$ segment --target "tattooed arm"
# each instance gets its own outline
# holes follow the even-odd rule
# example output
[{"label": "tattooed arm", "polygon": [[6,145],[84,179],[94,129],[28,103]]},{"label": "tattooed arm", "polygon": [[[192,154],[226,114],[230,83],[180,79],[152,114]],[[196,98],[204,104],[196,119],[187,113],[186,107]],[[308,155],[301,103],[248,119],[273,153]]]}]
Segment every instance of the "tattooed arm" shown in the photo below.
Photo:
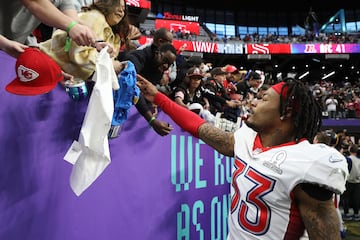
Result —
[{"label": "tattooed arm", "polygon": [[200,126],[198,130],[199,134],[199,138],[205,142],[207,144],[212,147],[220,153],[226,156],[234,157],[234,134],[231,132],[227,132],[220,129],[209,123],[205,123]]},{"label": "tattooed arm", "polygon": [[140,89],[144,97],[150,102],[154,102],[167,114],[181,127],[194,136],[199,138],[212,147],[220,153],[224,155],[234,157],[234,137],[233,133],[226,132],[218,128],[202,119],[196,114],[185,108],[179,105],[170,99],[166,96],[158,92],[157,88],[150,82],[140,75],[138,73],[137,78],[137,85]]},{"label": "tattooed arm", "polygon": [[322,240],[326,240],[330,239],[335,240],[341,240],[340,233],[339,220],[334,204],[333,199],[331,198],[327,200],[318,200],[312,197],[308,194],[299,186],[297,186],[294,191],[295,200],[299,209],[302,219],[309,236],[309,239]]}]

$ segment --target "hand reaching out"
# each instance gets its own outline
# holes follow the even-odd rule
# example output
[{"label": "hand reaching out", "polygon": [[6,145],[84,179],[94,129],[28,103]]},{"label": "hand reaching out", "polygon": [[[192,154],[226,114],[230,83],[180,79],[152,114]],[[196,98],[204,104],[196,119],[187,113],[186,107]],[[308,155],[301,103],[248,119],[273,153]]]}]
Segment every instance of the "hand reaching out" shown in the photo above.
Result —
[{"label": "hand reaching out", "polygon": [[74,41],[75,41],[77,45],[82,46],[94,46],[95,44],[95,36],[93,32],[88,26],[78,23],[72,27],[69,33],[70,38]]},{"label": "hand reaching out", "polygon": [[146,99],[151,102],[153,102],[154,98],[154,97],[158,92],[157,88],[153,84],[143,77],[141,75],[137,74],[137,81],[136,85],[138,86],[141,91],[141,92]]},{"label": "hand reaching out", "polygon": [[28,46],[12,40],[10,40],[1,35],[0,36],[0,49],[4,51],[11,56],[15,58],[17,58],[20,53],[24,52],[25,48],[29,47]]},{"label": "hand reaching out", "polygon": [[115,57],[116,52],[111,44],[110,44],[106,42],[100,41],[98,41],[92,46],[96,48],[99,53],[103,48],[108,47],[107,53],[108,52],[111,58]]},{"label": "hand reaching out", "polygon": [[64,77],[64,78],[63,80],[59,82],[64,88],[65,86],[65,82],[69,80],[72,81],[74,80],[74,76],[66,72],[62,71],[62,73]]},{"label": "hand reaching out", "polygon": [[[154,98],[154,97],[158,92],[157,88],[153,84],[143,77],[141,75],[137,74],[137,85],[141,91],[141,93],[148,101],[153,102]],[[173,129],[173,128],[169,123],[156,119],[151,123],[152,128],[154,129],[156,133],[162,136],[168,135]]]},{"label": "hand reaching out", "polygon": [[159,120],[155,119],[157,120],[154,120],[151,126],[155,131],[155,132],[161,136],[164,136],[169,134],[173,129],[173,128],[169,123]]}]

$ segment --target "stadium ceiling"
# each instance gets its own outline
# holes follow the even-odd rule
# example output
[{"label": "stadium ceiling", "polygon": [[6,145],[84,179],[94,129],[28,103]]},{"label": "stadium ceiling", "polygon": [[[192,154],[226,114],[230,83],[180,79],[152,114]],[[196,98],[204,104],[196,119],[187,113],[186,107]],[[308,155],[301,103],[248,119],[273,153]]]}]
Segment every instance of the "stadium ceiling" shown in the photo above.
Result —
[{"label": "stadium ceiling", "polygon": [[[306,80],[310,79],[317,80],[321,79],[326,75],[331,76],[327,79],[344,82],[347,81],[357,81],[360,77],[360,54],[350,54],[347,59],[327,59],[325,54],[311,55],[312,54],[284,55],[272,55],[270,60],[249,60],[246,54],[239,55],[231,54],[209,54],[205,53],[203,57],[207,61],[212,63],[216,66],[222,66],[226,64],[231,64],[237,67],[244,67],[244,69],[259,69],[276,75],[278,71],[284,73],[294,72],[300,76],[303,75]],[[230,11],[267,13],[276,12],[287,12],[286,17],[291,17],[294,12],[306,13],[311,9],[321,16],[325,19],[341,9],[348,10],[360,10],[358,5],[359,1],[353,0],[300,0],[296,1],[274,0],[265,2],[261,1],[256,2],[249,0],[242,1],[230,0],[215,1],[203,0],[150,0],[154,5],[159,4],[163,4],[167,6],[180,7],[183,11],[190,7],[197,9],[220,10]],[[309,75],[304,75],[309,70]],[[334,75],[330,75],[333,71]]]},{"label": "stadium ceiling", "polygon": [[343,82],[349,81],[353,82],[360,79],[359,67],[360,61],[358,54],[350,54],[348,59],[326,59],[326,55],[322,54],[309,54],[287,55],[279,55],[275,54],[271,55],[271,60],[265,60],[267,59],[260,60],[252,59],[254,60],[249,60],[246,55],[236,55],[232,54],[228,55],[204,54],[204,57],[207,61],[212,63],[216,66],[223,66],[227,64],[235,65],[236,67],[245,69],[246,70],[252,69],[257,70],[262,70],[268,73],[271,73],[275,75],[280,72],[284,74],[287,73],[293,73],[298,77],[309,71],[309,75],[303,78],[306,80],[319,80],[326,75],[334,71],[334,75],[330,76],[328,80]]},{"label": "stadium ceiling", "polygon": [[152,2],[164,3],[169,4],[174,4],[182,6],[191,6],[197,8],[210,9],[235,10],[245,10],[243,9],[252,10],[264,11],[279,10],[284,10],[293,12],[300,11],[305,11],[311,8],[316,11],[324,11],[344,9],[359,9],[358,5],[358,1],[354,0],[308,0],[300,1],[302,0],[294,1],[284,0],[260,1],[256,2],[249,0],[242,1],[230,0],[215,1],[201,0],[153,0]]}]

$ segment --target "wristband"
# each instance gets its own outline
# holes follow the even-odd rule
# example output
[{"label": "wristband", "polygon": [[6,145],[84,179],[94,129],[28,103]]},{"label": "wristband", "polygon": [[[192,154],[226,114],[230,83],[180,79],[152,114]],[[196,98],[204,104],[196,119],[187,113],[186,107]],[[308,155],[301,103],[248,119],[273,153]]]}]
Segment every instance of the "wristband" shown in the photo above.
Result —
[{"label": "wristband", "polygon": [[73,27],[77,24],[79,23],[75,21],[73,21],[69,23],[66,28],[67,35],[65,43],[64,51],[67,52],[68,52],[71,46],[71,39],[69,35],[70,32]]},{"label": "wristband", "polygon": [[155,116],[152,116],[148,122],[148,123],[150,126],[151,127],[153,126],[151,125],[156,118]]},{"label": "wristband", "polygon": [[198,138],[199,138],[198,128],[204,123],[207,121],[203,120],[200,116],[176,103],[168,97],[160,92],[159,92],[155,95],[154,99],[154,103],[156,104],[167,114],[182,128],[194,136]]},{"label": "wristband", "polygon": [[69,35],[70,32],[73,27],[77,24],[79,23],[75,21],[70,22],[67,26],[66,29],[67,34]]},{"label": "wristband", "polygon": [[68,36],[67,35],[65,42],[64,51],[67,52],[70,50],[71,44],[71,38]]}]

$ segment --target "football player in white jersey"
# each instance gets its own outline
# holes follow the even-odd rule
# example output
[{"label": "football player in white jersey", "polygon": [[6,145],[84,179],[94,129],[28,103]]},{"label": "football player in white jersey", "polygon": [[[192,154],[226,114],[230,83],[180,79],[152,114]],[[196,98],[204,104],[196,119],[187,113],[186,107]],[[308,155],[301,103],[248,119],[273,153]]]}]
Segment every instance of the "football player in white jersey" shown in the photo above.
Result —
[{"label": "football player in white jersey", "polygon": [[339,194],[344,192],[346,179],[348,175],[347,163],[345,157],[335,149],[324,144],[312,144],[314,137],[321,127],[322,120],[320,107],[308,88],[301,82],[292,78],[288,78],[266,90],[261,100],[253,100],[249,112],[247,120],[236,132],[225,132],[206,122],[195,114],[179,106],[157,90],[155,86],[139,75],[137,84],[146,98],[156,104],[180,126],[194,136],[199,138],[223,155],[234,157],[234,164],[232,168],[231,203],[228,221],[228,240],[249,239],[260,239],[276,240],[285,239],[299,239],[306,229],[310,239],[340,239],[339,219],[333,201],[333,193]]}]

